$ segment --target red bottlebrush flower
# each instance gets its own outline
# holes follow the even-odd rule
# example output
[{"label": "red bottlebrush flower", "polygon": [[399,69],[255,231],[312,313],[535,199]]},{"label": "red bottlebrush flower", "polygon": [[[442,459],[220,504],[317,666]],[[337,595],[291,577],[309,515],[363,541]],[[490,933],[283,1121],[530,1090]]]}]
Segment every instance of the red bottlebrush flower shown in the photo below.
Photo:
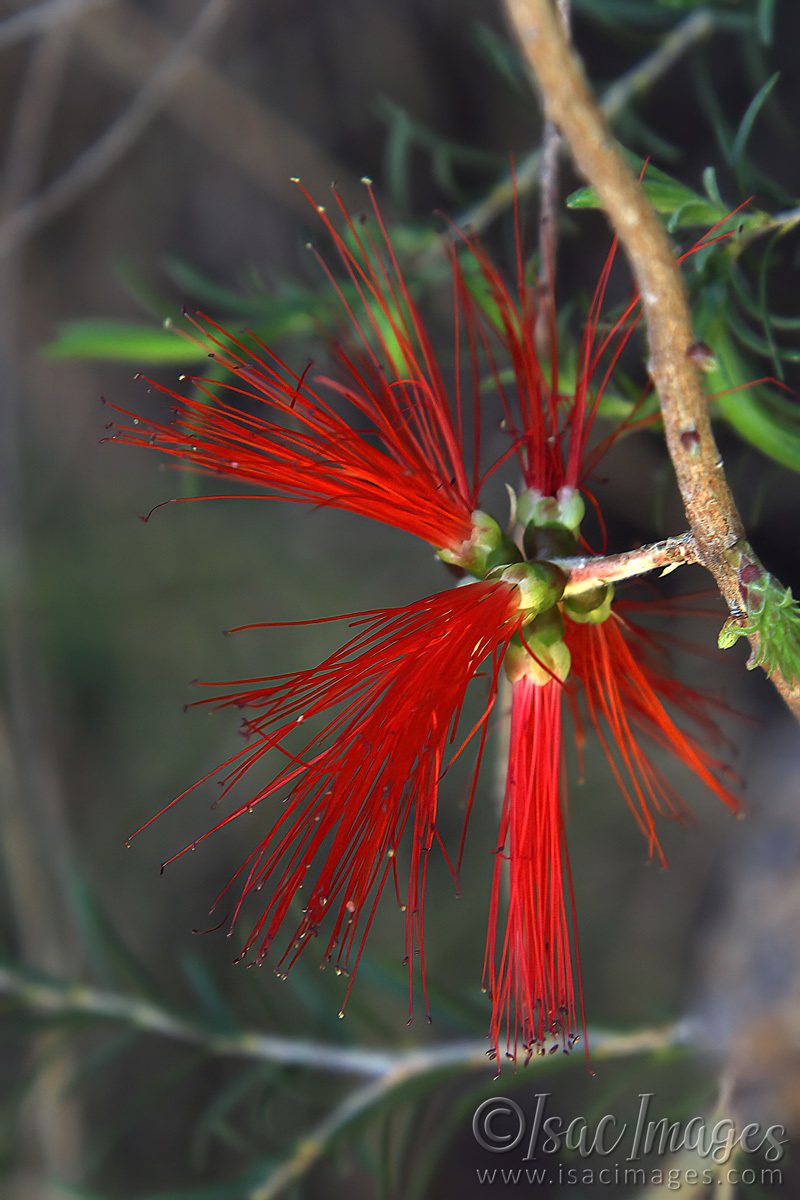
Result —
[{"label": "red bottlebrush flower", "polygon": [[[559,344],[555,300],[551,285],[544,289],[537,280],[529,283],[521,241],[519,213],[515,191],[516,279],[510,288],[479,239],[461,234],[478,267],[490,304],[481,306],[460,280],[464,306],[471,309],[493,372],[494,381],[526,486],[545,497],[555,497],[561,488],[579,489],[604,454],[621,435],[651,424],[654,416],[639,416],[644,394],[624,419],[617,421],[611,432],[590,450],[589,440],[598,410],[618,360],[641,319],[640,296],[636,290],[612,325],[601,333],[600,321],[619,239],[613,239],[590,304],[576,358],[575,376],[568,391],[562,390],[559,369]],[[492,352],[492,340],[499,342],[510,363],[514,375],[515,404],[509,399]],[[678,258],[680,262],[711,243],[731,236],[715,232],[739,209],[734,210]],[[547,349],[544,359],[539,347]]]},{"label": "red bottlebrush flower", "polygon": [[[525,674],[513,683],[509,759],[494,874],[484,977],[493,1001],[490,1037],[495,1057],[505,1028],[507,1055],[516,1061],[521,1048],[527,1060],[537,1048],[543,1054],[545,1041],[553,1038],[553,1048],[571,1049],[578,1039],[577,1027],[584,1028],[578,964],[572,948],[574,911],[562,811],[564,784],[561,715],[563,686],[557,678],[539,685]],[[501,947],[497,946],[504,872],[508,874],[508,899]],[[570,918],[565,903],[569,895]]]},{"label": "red bottlebrush flower", "polygon": [[[308,368],[298,376],[254,336],[252,348],[206,318],[194,322],[212,348],[211,357],[231,372],[235,379],[215,386],[232,398],[228,403],[202,378],[191,379],[203,398],[183,397],[150,380],[152,386],[173,399],[174,419],[169,426],[135,417],[133,425],[117,427],[111,440],[154,447],[197,468],[266,489],[272,496],[348,510],[408,531],[441,549],[455,551],[472,536],[472,513],[478,506],[478,376],[473,369],[471,416],[475,446],[471,473],[464,464],[465,415],[458,365],[451,400],[422,319],[408,289],[374,200],[383,245],[377,245],[366,226],[357,227],[336,194],[348,231],[349,243],[339,234],[322,209],[318,209],[343,261],[361,316],[328,269],[357,343],[354,352],[336,348],[342,379],[321,378],[307,383]],[[355,428],[331,404],[335,394],[345,398],[355,418],[368,426]],[[471,314],[461,312],[461,295],[457,286],[455,322],[457,359],[463,321],[471,324]],[[269,416],[252,415],[234,404],[237,396],[266,405]]]},{"label": "red bottlebrush flower", "polygon": [[[568,394],[560,391],[553,297],[527,284],[519,240],[516,290],[508,289],[479,241],[464,238],[492,302],[493,317],[480,310],[454,257],[456,360],[463,340],[472,362],[471,415],[463,414],[458,361],[452,400],[374,202],[381,243],[353,222],[337,197],[346,225],[346,241],[319,209],[346,268],[355,303],[330,274],[352,326],[357,348],[336,350],[341,377],[306,382],[256,340],[256,352],[205,318],[201,328],[234,381],[218,385],[232,400],[227,403],[204,380],[194,380],[206,399],[174,397],[173,425],[142,421],[116,429],[113,440],[154,447],[199,469],[263,487],[273,496],[345,509],[414,533],[480,581],[401,609],[355,615],[353,638],[313,670],[237,683],[235,692],[201,703],[245,708],[248,745],[221,767],[224,795],[271,751],[284,756],[285,765],[214,829],[284,791],[284,807],[222,895],[239,884],[232,925],[246,896],[269,886],[270,900],[243,948],[266,956],[302,887],[306,898],[301,918],[276,970],[283,974],[331,914],[324,959],[345,973],[355,971],[383,888],[391,874],[401,899],[397,853],[407,829],[406,943],[410,988],[414,956],[419,953],[424,987],[424,902],[428,852],[437,841],[438,786],[447,765],[473,738],[478,743],[473,795],[502,661],[512,681],[509,765],[497,846],[484,977],[492,996],[491,1055],[499,1056],[504,1033],[508,1056],[573,1046],[584,1024],[564,817],[565,781],[562,709],[568,703],[580,746],[585,718],[595,728],[621,790],[654,851],[659,852],[652,813],[676,811],[679,799],[636,742],[641,734],[668,750],[732,808],[736,800],[719,779],[722,766],[676,725],[665,704],[693,719],[708,735],[718,733],[703,698],[660,668],[649,635],[610,607],[614,591],[605,585],[580,593],[569,588],[569,557],[577,552],[588,476],[608,444],[638,423],[635,412],[592,449],[588,440],[609,375],[637,321],[635,296],[608,333],[597,336],[614,251],[612,247],[594,296],[579,349],[576,382]],[[512,439],[526,487],[516,508],[524,533],[521,551],[479,507],[480,354],[489,364]],[[452,753],[467,685],[488,659],[489,696],[481,718]],[[494,334],[512,362],[517,401],[507,398],[492,347]],[[320,727],[299,752],[291,735],[308,722]],[[544,368],[537,353],[537,329],[544,322],[550,365]],[[268,417],[240,409],[237,396],[267,405]],[[351,426],[333,404],[337,395],[366,428]],[[470,471],[463,460],[468,424],[474,441]]]},{"label": "red bottlebrush flower", "polygon": [[[584,1028],[572,893],[562,808],[566,787],[563,771],[562,695],[569,699],[579,745],[583,739],[581,708],[586,708],[621,790],[654,852],[660,853],[652,812],[680,812],[679,798],[636,741],[642,734],[669,751],[731,808],[737,808],[735,797],[717,778],[724,767],[677,727],[664,702],[695,720],[708,736],[720,737],[704,698],[657,668],[648,634],[610,610],[614,589],[600,586],[587,596],[566,596],[541,633],[536,632],[544,617],[536,618],[511,656],[512,691],[509,760],[495,873],[484,974],[493,998],[492,1054],[499,1055],[504,1028],[506,1053],[516,1061],[520,1048],[528,1058],[548,1040],[568,1051]],[[559,390],[558,344],[553,297],[526,281],[517,220],[517,275],[515,291],[508,287],[478,240],[466,238],[491,301],[489,319],[482,309],[483,340],[527,490],[519,497],[518,517],[525,528],[523,543],[527,557],[565,561],[576,553],[584,507],[580,492],[597,461],[622,432],[637,427],[636,410],[591,450],[588,445],[594,419],[612,370],[639,320],[635,294],[611,329],[598,338],[599,320],[616,247],[613,243],[593,298],[579,348],[575,386],[567,395]],[[516,386],[516,405],[507,398],[486,327],[510,358]],[[542,322],[546,327],[549,365],[543,367],[537,347]],[[507,912],[502,918],[502,878],[507,873]]]},{"label": "red bottlebrush flower", "polygon": [[[528,283],[519,230],[519,218],[516,212],[517,274],[514,290],[509,287],[478,239],[464,238],[477,263],[490,301],[491,321],[482,307],[483,325],[499,343],[512,364],[517,403],[511,404],[495,361],[490,339],[484,330],[482,339],[525,483],[544,496],[554,496],[561,487],[578,488],[601,453],[624,431],[635,427],[636,410],[616,427],[611,436],[587,459],[587,443],[599,405],[616,362],[639,321],[638,298],[635,294],[609,331],[598,338],[598,326],[618,242],[614,240],[593,296],[578,351],[575,381],[569,393],[560,390],[558,337],[554,297],[537,283]],[[546,362],[541,360],[539,348],[543,343],[547,349]]]},{"label": "red bottlebrush flower", "polygon": [[[562,708],[568,702],[580,747],[583,741],[582,709],[586,709],[621,791],[647,839],[650,851],[663,859],[652,814],[676,815],[684,811],[679,795],[652,762],[639,743],[642,736],[671,753],[730,808],[737,809],[736,797],[719,779],[727,769],[677,726],[664,703],[691,719],[709,736],[719,741],[720,733],[710,716],[708,699],[659,668],[656,638],[612,611],[603,623],[581,623],[551,611],[533,620],[507,654],[506,664],[512,683],[509,758],[495,866],[484,976],[493,1004],[491,1027],[492,1057],[500,1056],[505,1031],[505,1054],[516,1062],[521,1050],[526,1062],[534,1052],[544,1053],[546,1041],[568,1053],[585,1031],[573,894],[563,816],[567,792]],[[503,906],[504,879],[508,898]]]},{"label": "red bottlebrush flower", "polygon": [[[424,987],[424,902],[428,852],[439,839],[436,825],[439,781],[444,771],[470,740],[477,739],[476,779],[503,654],[523,620],[518,589],[505,582],[470,584],[400,609],[361,614],[349,619],[360,632],[316,668],[280,677],[239,682],[235,693],[203,702],[258,711],[243,722],[249,745],[218,769],[225,774],[223,796],[271,750],[284,754],[287,763],[254,795],[217,825],[211,833],[280,792],[287,792],[282,808],[269,821],[269,831],[222,894],[239,881],[242,890],[233,915],[235,921],[245,897],[269,884],[272,898],[246,941],[243,953],[255,946],[259,959],[267,954],[300,888],[304,888],[305,907],[289,946],[275,966],[279,974],[288,969],[328,915],[333,920],[323,958],[343,972],[354,972],[384,884],[393,875],[400,896],[397,856],[406,826],[411,825],[408,883],[404,901],[407,917],[406,949],[411,983],[414,956],[418,951]],[[450,757],[468,684],[486,659],[490,659],[488,700],[480,718]],[[300,723],[314,725],[318,718],[322,726],[299,753],[284,744]],[[323,860],[312,885],[308,874],[318,857]]]}]

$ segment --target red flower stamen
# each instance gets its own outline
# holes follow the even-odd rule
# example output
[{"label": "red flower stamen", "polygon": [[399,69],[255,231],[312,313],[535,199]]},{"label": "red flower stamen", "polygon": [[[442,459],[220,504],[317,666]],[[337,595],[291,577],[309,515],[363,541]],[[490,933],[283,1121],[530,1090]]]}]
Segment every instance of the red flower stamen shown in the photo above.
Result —
[{"label": "red flower stamen", "polygon": [[[506,1055],[516,1061],[521,1050],[527,1062],[534,1050],[543,1053],[547,1040],[568,1053],[584,1028],[579,968],[574,940],[574,909],[562,810],[563,773],[561,712],[563,685],[555,679],[540,687],[524,676],[513,684],[509,762],[495,863],[484,978],[494,1004],[490,1032],[493,1056],[498,1055],[505,1030]],[[507,871],[508,897],[503,936],[498,938],[502,894]]]},{"label": "red flower stamen", "polygon": [[[174,400],[174,420],[167,426],[117,408],[134,423],[117,427],[110,440],[154,447],[203,472],[229,477],[267,490],[271,495],[299,502],[343,508],[408,531],[441,549],[455,549],[471,536],[471,512],[479,506],[479,380],[472,312],[466,306],[457,270],[454,276],[456,353],[460,353],[463,324],[473,358],[471,378],[474,455],[471,479],[464,462],[465,416],[458,362],[452,403],[419,312],[411,295],[373,197],[372,202],[381,235],[381,245],[355,224],[335,192],[349,234],[346,242],[322,210],[317,209],[336,246],[363,314],[361,318],[323,259],[323,265],[339,296],[357,343],[355,352],[334,347],[342,378],[318,377],[312,387],[306,373],[296,374],[255,337],[247,345],[204,316],[192,321],[212,350],[211,356],[235,376],[235,381],[211,384],[202,377],[190,377],[202,397],[184,397],[151,380],[151,386]],[[365,428],[353,427],[318,389],[342,396]],[[250,413],[235,403],[238,397],[265,404],[271,412],[268,418]]]},{"label": "red flower stamen", "polygon": [[[679,794],[654,765],[638,743],[637,736],[643,734],[678,759],[731,810],[739,809],[735,794],[719,780],[719,775],[731,773],[693,738],[679,728],[665,707],[665,702],[698,724],[707,736],[721,741],[721,733],[709,713],[710,702],[703,694],[683,684],[658,666],[652,647],[653,636],[615,613],[603,624],[579,624],[566,619],[565,640],[572,656],[572,674],[620,790],[648,842],[649,849],[665,863],[656,832],[653,814],[681,816],[687,810]],[[573,705],[578,731],[581,718]]]},{"label": "red flower stamen", "polygon": [[[467,743],[477,740],[473,793],[497,688],[497,676],[507,645],[523,621],[516,588],[504,583],[474,583],[400,609],[368,613],[352,623],[360,631],[316,668],[283,676],[238,682],[235,692],[200,703],[259,710],[243,722],[249,744],[220,768],[224,795],[272,749],[289,760],[263,787],[203,836],[208,836],[278,792],[287,791],[283,807],[271,828],[222,893],[239,881],[241,892],[230,923],[233,928],[245,897],[269,884],[272,898],[244,944],[243,955],[254,946],[260,959],[267,954],[301,887],[307,889],[302,917],[276,969],[284,974],[330,913],[333,924],[323,956],[342,972],[355,973],[382,889],[391,875],[400,894],[397,854],[408,823],[411,827],[408,879],[404,902],[410,991],[414,959],[418,953],[423,985],[425,980],[423,916],[428,852],[439,839],[436,827],[439,780]],[[490,660],[488,700],[479,719],[452,751],[467,687],[486,658]],[[322,726],[299,752],[285,744],[301,723]],[[308,874],[316,858],[322,864],[312,885]]]}]

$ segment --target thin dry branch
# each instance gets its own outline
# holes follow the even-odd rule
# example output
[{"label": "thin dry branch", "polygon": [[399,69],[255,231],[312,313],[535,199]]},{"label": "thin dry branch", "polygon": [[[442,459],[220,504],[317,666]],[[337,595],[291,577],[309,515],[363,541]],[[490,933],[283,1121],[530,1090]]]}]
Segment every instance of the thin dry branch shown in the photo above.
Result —
[{"label": "thin dry branch", "polygon": [[[296,1144],[285,1160],[246,1193],[248,1200],[271,1200],[307,1173],[324,1154],[340,1131],[412,1080],[452,1070],[496,1070],[495,1065],[487,1060],[486,1041],[447,1043],[427,1048],[383,1051],[344,1047],[244,1030],[222,1033],[179,1016],[148,1001],[118,993],[97,990],[78,984],[32,978],[12,968],[0,966],[0,993],[13,997],[31,1011],[50,1018],[89,1016],[118,1021],[133,1029],[199,1046],[208,1053],[359,1077],[368,1081],[350,1090],[322,1121]],[[682,1021],[668,1025],[625,1032],[590,1031],[589,1039],[594,1059],[624,1058],[692,1045],[696,1034],[691,1022]]]},{"label": "thin dry branch", "polygon": [[[455,1067],[497,1069],[487,1058],[487,1041],[465,1041],[405,1050],[373,1050],[278,1036],[247,1029],[224,1033],[198,1022],[191,1021],[149,1001],[122,993],[96,989],[79,983],[32,976],[12,966],[0,964],[0,994],[14,998],[27,1009],[46,1018],[92,1017],[117,1021],[135,1030],[198,1046],[211,1055],[247,1059],[376,1079],[391,1073],[420,1074]],[[668,1047],[690,1045],[696,1036],[691,1022],[683,1021],[663,1026],[620,1033],[601,1030],[590,1030],[589,1037],[593,1058],[611,1058],[651,1052]]]},{"label": "thin dry branch", "polygon": [[693,534],[687,533],[629,551],[602,557],[573,557],[552,560],[569,576],[564,595],[569,596],[605,584],[620,582],[660,569],[662,574],[668,573],[681,565],[699,562],[697,549]]},{"label": "thin dry branch", "polygon": [[47,0],[43,3],[29,7],[0,22],[0,50],[13,45],[29,37],[44,33],[53,28],[75,20],[89,10],[107,4],[111,0]]},{"label": "thin dry branch", "polygon": [[[541,193],[540,197],[539,242],[540,260],[539,275],[544,294],[548,297],[554,290],[554,278],[556,266],[558,233],[557,207],[558,203],[559,165],[562,149],[561,135],[556,123],[549,119],[545,123],[542,139]],[[557,0],[558,13],[566,36],[570,31],[570,0]]]},{"label": "thin dry branch", "polygon": [[[731,611],[738,614],[744,606],[737,573],[736,548],[744,536],[743,525],[725,477],[722,458],[715,443],[700,371],[689,354],[695,342],[687,298],[673,246],[612,134],[608,121],[590,90],[580,62],[573,53],[551,0],[505,0],[507,12],[539,85],[547,114],[559,126],[578,168],[595,189],[619,237],[642,296],[650,354],[649,369],[660,398],[666,439],[700,562],[711,572]],[[788,684],[777,670],[770,677],[793,712],[800,720],[800,683]],[[757,653],[758,643],[751,637],[751,644]]]},{"label": "thin dry branch", "polygon": [[[292,209],[304,222],[308,216],[307,204],[296,188],[286,186],[291,176],[300,176],[312,191],[328,188],[335,179],[344,197],[354,204],[362,204],[363,188],[356,177],[289,121],[229,79],[207,62],[197,58],[177,89],[166,100],[163,113],[213,153],[232,165],[282,207]],[[79,51],[87,67],[135,90],[140,88],[169,46],[169,36],[163,27],[137,5],[119,3],[81,23],[76,32]]]},{"label": "thin dry branch", "polygon": [[[78,954],[68,899],[72,854],[61,779],[42,704],[39,657],[30,615],[31,588],[27,537],[20,488],[21,439],[20,435],[19,320],[23,248],[21,244],[0,263],[0,376],[3,382],[0,403],[0,546],[4,565],[2,589],[2,688],[5,712],[0,713],[0,835],[16,945],[26,963],[44,970],[63,971],[76,962]],[[49,1178],[57,1177],[76,1185],[82,1178],[83,1141],[80,1102],[67,1088],[76,1066],[71,1054],[54,1057],[53,1034],[46,1032],[31,1041],[31,1055],[35,1077],[22,1110],[19,1133],[20,1158],[10,1185],[21,1196],[43,1199],[50,1194]],[[24,203],[36,185],[59,96],[70,43],[69,19],[73,9],[60,5],[61,22],[51,24],[33,48],[14,110],[0,186],[0,214]]]},{"label": "thin dry branch", "polygon": [[[246,1200],[273,1200],[304,1176],[323,1156],[342,1130],[414,1078],[453,1065],[446,1062],[437,1065],[436,1050],[429,1054],[427,1064],[422,1055],[400,1061],[379,1078],[352,1091],[312,1130],[297,1143],[294,1149],[278,1167],[272,1168],[266,1179],[247,1193]],[[662,1050],[684,1042],[688,1027],[674,1025],[630,1035],[608,1035],[606,1042],[600,1037],[600,1047],[597,1057],[623,1057]],[[480,1065],[471,1061],[463,1063],[465,1067]],[[593,1046],[597,1046],[597,1039],[593,1037]],[[482,1064],[486,1062],[484,1050]]]},{"label": "thin dry branch", "polygon": [[234,5],[235,0],[207,0],[191,27],[154,70],[145,84],[122,113],[96,141],[75,160],[70,167],[39,194],[17,208],[0,222],[0,258],[10,253],[19,242],[76,200],[108,172],[128,151],[149,125],[178,87],[201,50],[216,32]]}]

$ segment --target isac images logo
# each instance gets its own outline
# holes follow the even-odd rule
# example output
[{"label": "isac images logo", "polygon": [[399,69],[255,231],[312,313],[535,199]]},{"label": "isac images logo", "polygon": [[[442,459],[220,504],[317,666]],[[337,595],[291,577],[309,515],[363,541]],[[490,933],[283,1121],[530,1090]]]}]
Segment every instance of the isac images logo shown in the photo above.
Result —
[{"label": "isac images logo", "polygon": [[[487,1099],[475,1110],[471,1127],[478,1145],[493,1155],[509,1155],[501,1166],[478,1169],[478,1181],[484,1185],[570,1185],[661,1186],[674,1191],[709,1185],[716,1180],[745,1185],[782,1184],[782,1173],[778,1166],[788,1139],[784,1125],[763,1126],[753,1123],[739,1128],[730,1120],[697,1116],[681,1122],[654,1115],[654,1093],[640,1093],[635,1121],[621,1121],[610,1113],[590,1120],[580,1115],[568,1120],[549,1112],[550,1093],[536,1093],[530,1117],[513,1099],[500,1096]],[[661,1160],[679,1154],[692,1165],[672,1166]],[[744,1157],[755,1155],[770,1166],[743,1165]]]}]

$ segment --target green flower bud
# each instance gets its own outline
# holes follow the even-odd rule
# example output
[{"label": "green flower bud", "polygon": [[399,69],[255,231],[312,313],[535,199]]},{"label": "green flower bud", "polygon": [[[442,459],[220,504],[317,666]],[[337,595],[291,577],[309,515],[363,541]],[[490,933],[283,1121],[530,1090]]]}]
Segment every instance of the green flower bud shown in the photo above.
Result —
[{"label": "green flower bud", "polygon": [[477,578],[483,578],[494,568],[521,561],[522,556],[518,548],[492,517],[479,509],[472,513],[473,528],[471,536],[456,549],[440,549],[437,554],[444,562],[461,568]]},{"label": "green flower bud", "polygon": [[568,581],[568,575],[554,564],[546,561],[520,563],[495,569],[491,574],[491,578],[500,579],[518,587],[520,594],[520,608],[534,616],[554,606],[560,598]]},{"label": "green flower bud", "polygon": [[515,635],[506,654],[504,665],[506,673],[512,684],[526,677],[538,686],[543,686],[555,679],[563,683],[568,676],[571,665],[570,652],[563,640],[563,621],[556,607],[541,614],[519,635]]},{"label": "green flower bud", "polygon": [[613,585],[600,585],[571,595],[564,600],[564,610],[567,616],[576,623],[586,623],[599,624],[605,622],[609,618],[614,594]]},{"label": "green flower bud", "polygon": [[523,538],[523,546],[526,557],[533,559],[548,559],[569,557],[577,552],[577,539],[575,534],[565,526],[561,524],[538,525],[532,522],[525,527]]},{"label": "green flower bud", "polygon": [[528,489],[520,494],[517,501],[517,520],[524,526],[531,524],[557,523],[559,519],[558,504],[555,497],[548,497],[534,489]]},{"label": "green flower bud", "polygon": [[525,627],[525,637],[530,645],[535,640],[538,645],[543,648],[552,647],[563,640],[565,629],[564,619],[557,605],[538,614],[531,623]]},{"label": "green flower bud", "polygon": [[585,505],[578,490],[567,486],[559,489],[555,496],[546,496],[534,489],[528,489],[519,496],[517,504],[517,514],[519,522],[524,526],[532,524],[538,526],[561,525],[576,534],[585,514]]}]

